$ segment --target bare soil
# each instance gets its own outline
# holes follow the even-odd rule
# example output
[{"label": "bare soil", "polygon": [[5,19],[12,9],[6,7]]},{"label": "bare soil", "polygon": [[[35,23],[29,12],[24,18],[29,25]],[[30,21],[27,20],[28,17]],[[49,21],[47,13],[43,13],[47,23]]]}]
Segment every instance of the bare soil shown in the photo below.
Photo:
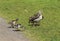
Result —
[{"label": "bare soil", "polygon": [[30,40],[26,38],[24,34],[20,31],[14,31],[13,32],[14,28],[8,28],[9,26],[9,24],[7,24],[6,20],[2,18],[0,18],[0,41],[28,41]]}]

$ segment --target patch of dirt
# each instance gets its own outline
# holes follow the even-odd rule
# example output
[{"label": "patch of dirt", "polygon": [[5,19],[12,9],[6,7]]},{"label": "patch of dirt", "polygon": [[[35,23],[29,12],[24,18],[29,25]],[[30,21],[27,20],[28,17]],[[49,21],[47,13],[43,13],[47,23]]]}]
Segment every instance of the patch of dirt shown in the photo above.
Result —
[{"label": "patch of dirt", "polygon": [[19,31],[17,32],[18,31],[14,31],[13,32],[14,28],[7,28],[9,27],[9,23],[8,25],[7,22],[4,20],[6,19],[0,18],[0,41],[28,41],[30,40],[26,38],[23,33]]}]

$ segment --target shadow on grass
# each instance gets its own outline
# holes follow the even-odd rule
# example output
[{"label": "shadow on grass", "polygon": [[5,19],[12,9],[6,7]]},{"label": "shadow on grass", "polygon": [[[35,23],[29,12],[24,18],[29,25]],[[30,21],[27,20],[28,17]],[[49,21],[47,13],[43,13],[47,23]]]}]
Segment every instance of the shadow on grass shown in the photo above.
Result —
[{"label": "shadow on grass", "polygon": [[40,24],[36,24],[34,25],[30,24],[27,26],[36,26],[34,27],[40,26]]}]

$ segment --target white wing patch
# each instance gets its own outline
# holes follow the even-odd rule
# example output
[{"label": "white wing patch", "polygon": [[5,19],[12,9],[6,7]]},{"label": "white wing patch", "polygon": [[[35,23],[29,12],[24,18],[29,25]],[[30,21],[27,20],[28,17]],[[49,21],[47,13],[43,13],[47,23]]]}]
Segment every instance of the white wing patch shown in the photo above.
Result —
[{"label": "white wing patch", "polygon": [[38,18],[33,21],[38,21],[42,19],[42,15],[40,15],[39,18]]}]

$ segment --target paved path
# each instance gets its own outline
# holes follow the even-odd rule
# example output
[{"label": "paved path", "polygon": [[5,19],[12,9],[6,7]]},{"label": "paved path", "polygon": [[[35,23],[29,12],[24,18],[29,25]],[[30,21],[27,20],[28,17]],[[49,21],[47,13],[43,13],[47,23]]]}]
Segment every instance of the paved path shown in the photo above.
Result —
[{"label": "paved path", "polygon": [[26,38],[22,33],[23,32],[18,32],[12,31],[15,29],[13,28],[8,28],[8,26],[9,26],[3,18],[0,18],[0,41],[28,41],[30,40]]}]

